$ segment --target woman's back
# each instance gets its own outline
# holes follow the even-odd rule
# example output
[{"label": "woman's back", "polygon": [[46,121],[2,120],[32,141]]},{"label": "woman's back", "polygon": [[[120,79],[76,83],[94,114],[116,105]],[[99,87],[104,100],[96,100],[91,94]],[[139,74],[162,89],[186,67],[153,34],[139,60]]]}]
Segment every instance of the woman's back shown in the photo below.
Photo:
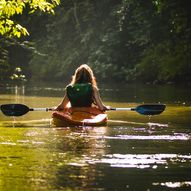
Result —
[{"label": "woman's back", "polygon": [[66,89],[66,93],[61,103],[57,106],[56,110],[63,110],[64,108],[71,107],[91,107],[93,102],[100,110],[104,111],[108,108],[102,103],[99,92],[97,86],[96,79],[91,68],[88,65],[84,64],[77,68],[73,76],[72,75],[72,80],[70,84],[68,85]]},{"label": "woman's back", "polygon": [[92,85],[89,83],[75,83],[77,84],[69,85],[67,86],[66,91],[67,96],[70,102],[72,107],[91,107],[91,106],[93,102],[93,94]]}]

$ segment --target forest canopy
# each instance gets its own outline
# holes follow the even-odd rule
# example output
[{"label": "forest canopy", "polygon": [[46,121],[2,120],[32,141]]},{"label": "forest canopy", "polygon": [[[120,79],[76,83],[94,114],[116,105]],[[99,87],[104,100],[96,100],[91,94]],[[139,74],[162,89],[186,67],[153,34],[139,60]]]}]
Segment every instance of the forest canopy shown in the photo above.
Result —
[{"label": "forest canopy", "polygon": [[[2,0],[0,4],[0,80],[4,82],[8,81],[15,71],[15,68],[20,68],[25,75],[27,80],[56,81],[61,81],[68,80],[76,67],[83,63],[87,63],[92,67],[100,81],[114,81],[156,83],[170,83],[191,82],[191,24],[191,1],[187,0],[149,0],[147,1],[137,0],[65,0],[60,2],[56,0],[47,1],[43,0],[39,1],[31,0],[6,1]],[[40,1],[42,4],[34,4]]]}]

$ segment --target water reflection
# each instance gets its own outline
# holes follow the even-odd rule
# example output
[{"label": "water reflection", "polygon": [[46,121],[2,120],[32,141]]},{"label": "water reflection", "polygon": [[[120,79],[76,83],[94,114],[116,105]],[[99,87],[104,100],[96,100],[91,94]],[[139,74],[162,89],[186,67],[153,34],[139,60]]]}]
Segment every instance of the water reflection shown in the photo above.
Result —
[{"label": "water reflection", "polygon": [[97,128],[91,127],[79,127],[77,128],[56,128],[55,130],[61,135],[60,139],[56,141],[56,146],[60,153],[54,153],[54,162],[58,161],[57,162],[57,177],[55,183],[57,187],[64,189],[68,188],[72,188],[76,190],[82,190],[80,189],[90,190],[96,179],[96,175],[98,172],[93,165],[89,166],[86,159],[90,156],[94,157],[97,156],[101,156],[105,154],[104,147],[105,149],[105,144],[104,140],[101,141],[94,138],[94,135],[101,136],[105,134],[107,129],[106,127],[101,127]]},{"label": "water reflection", "polygon": [[[127,102],[142,103],[155,103],[157,102],[172,103],[180,105],[190,105],[190,98],[191,94],[189,90],[191,87],[182,86],[162,85],[164,86],[156,85],[133,84],[121,84],[117,84],[111,83],[113,84],[103,84],[105,85],[100,84],[100,91],[104,100],[111,102],[119,102],[117,103],[123,102]],[[27,95],[32,96],[36,95],[41,96],[51,96],[62,97],[65,89],[66,84],[60,83],[53,84],[47,83],[49,84],[43,84],[38,82],[36,83],[28,83],[24,85],[18,86],[6,86],[0,87],[1,93],[9,94],[22,95]],[[127,89],[129,91],[123,91]]]},{"label": "water reflection", "polygon": [[159,186],[159,185],[164,187],[173,188],[171,189],[176,188],[180,188],[184,187],[189,189],[191,186],[191,181],[186,181],[182,182],[171,182],[157,183],[153,183],[154,186]]},{"label": "water reflection", "polygon": [[[105,141],[98,140],[93,137],[104,135],[107,131],[107,127],[79,127],[75,128],[8,128],[5,135],[0,137],[0,147],[1,151],[0,160],[0,169],[6,169],[8,164],[9,168],[2,175],[0,172],[0,189],[4,184],[7,190],[35,190],[39,189],[52,190],[60,190],[64,189],[79,190],[90,190],[95,181],[98,172],[95,166],[87,164],[87,158],[92,157],[105,155]],[[7,140],[6,134],[17,132],[17,131],[21,132],[14,137],[12,136],[10,140]],[[21,176],[28,180],[24,183],[18,180],[22,177]],[[8,179],[3,177],[10,177]]]},{"label": "water reflection", "polygon": [[167,154],[109,154],[111,155],[107,155],[103,156],[100,160],[96,159],[89,159],[88,163],[89,162],[91,164],[97,164],[101,163],[108,164],[112,167],[127,168],[141,168],[139,169],[147,168],[151,168],[155,169],[162,165],[163,165],[164,168],[168,168],[170,165],[179,163],[180,164],[183,162],[188,162],[191,160],[191,156],[189,155],[168,154]]},{"label": "water reflection", "polygon": [[15,95],[25,95],[25,86],[24,85],[22,86],[18,87],[20,86],[16,86],[14,87],[15,91]]},{"label": "water reflection", "polygon": [[119,135],[116,137],[106,137],[109,139],[114,139],[118,138],[116,139],[129,140],[162,140],[160,141],[165,140],[189,140],[190,138],[190,136],[186,134],[181,133],[183,134],[173,135],[148,135],[150,136],[146,135],[147,136],[139,135]]},{"label": "water reflection", "polygon": [[[37,190],[56,191],[65,190],[116,190],[120,191],[129,190],[133,191],[152,190],[178,190],[186,188],[188,191],[191,187],[190,181],[191,179],[190,170],[191,155],[190,148],[191,139],[190,124],[190,116],[191,112],[189,102],[190,94],[181,94],[180,104],[175,104],[169,105],[166,111],[161,115],[152,117],[149,122],[148,117],[139,115],[134,112],[116,112],[108,113],[110,120],[107,127],[52,128],[50,125],[50,119],[51,113],[39,112],[29,112],[24,117],[15,118],[15,121],[0,114],[0,190],[25,190],[32,191]],[[1,104],[14,102],[23,103],[31,107],[49,107],[54,106],[60,102],[60,97],[47,97],[50,96],[62,96],[64,88],[58,89],[44,88],[25,87],[25,92],[21,89],[17,91],[13,90],[11,94],[5,94],[0,97]],[[166,100],[171,103],[179,99],[174,97],[175,93],[171,93],[170,100],[165,90],[161,92],[160,96],[156,96],[153,90],[148,93],[145,88],[144,93],[140,94],[139,89],[134,93],[139,96],[133,98],[132,92],[129,87],[127,91],[118,88],[118,90],[113,89],[106,92],[102,91],[103,95],[108,94],[104,98],[107,104],[116,107],[127,107],[137,105],[142,100],[151,102],[158,99],[161,101]],[[187,104],[182,106],[183,101]],[[113,102],[107,102],[109,100]]]},{"label": "water reflection", "polygon": [[[96,138],[98,139],[102,138],[100,139],[116,140],[159,140],[163,141],[165,140],[169,141],[174,140],[180,140],[184,141],[184,140],[186,141],[191,139],[191,136],[187,134],[183,133],[178,133],[180,134],[168,135],[144,135],[146,136],[142,135],[124,135],[108,136],[97,136]],[[95,138],[95,136],[93,137]]]},{"label": "water reflection", "polygon": [[47,128],[51,127],[51,119],[46,118],[48,119],[31,120],[21,120],[21,118],[13,117],[11,117],[12,121],[4,121],[0,122],[0,127],[6,127],[21,128],[39,127],[45,128],[46,126]]},{"label": "water reflection", "polygon": [[25,95],[26,93],[26,86],[24,85],[16,85],[14,86],[10,86],[6,87],[3,89],[1,89],[1,92],[6,92],[4,93],[8,92],[17,96],[21,95]]}]

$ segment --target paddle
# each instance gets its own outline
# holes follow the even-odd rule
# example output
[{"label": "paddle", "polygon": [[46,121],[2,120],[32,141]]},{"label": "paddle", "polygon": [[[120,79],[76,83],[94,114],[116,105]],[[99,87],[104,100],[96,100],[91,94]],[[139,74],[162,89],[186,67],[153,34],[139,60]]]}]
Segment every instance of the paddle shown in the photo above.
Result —
[{"label": "paddle", "polygon": [[[29,108],[28,106],[21,104],[5,104],[0,106],[1,110],[2,111],[4,115],[9,116],[21,116],[29,112],[30,111],[51,111],[54,109],[52,108]],[[135,111],[140,114],[145,115],[157,115],[163,112],[164,111],[166,106],[163,104],[144,104],[139,106],[138,106],[134,108],[111,108],[110,110],[120,111],[118,110],[125,111]]]},{"label": "paddle", "polygon": [[54,109],[52,108],[29,108],[28,106],[21,104],[5,104],[0,106],[1,110],[2,111],[4,115],[9,116],[21,116],[29,112],[30,111],[51,111]]},{"label": "paddle", "polygon": [[140,105],[134,108],[112,108],[109,110],[122,111],[135,111],[140,114],[145,115],[157,115],[161,113],[165,110],[166,106],[167,105],[161,104],[142,104],[144,105]]}]

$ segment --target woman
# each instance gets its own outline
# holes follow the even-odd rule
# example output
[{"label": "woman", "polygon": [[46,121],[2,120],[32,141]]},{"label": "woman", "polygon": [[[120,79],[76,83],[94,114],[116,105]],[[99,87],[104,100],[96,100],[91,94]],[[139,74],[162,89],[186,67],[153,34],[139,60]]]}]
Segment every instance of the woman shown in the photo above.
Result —
[{"label": "woman", "polygon": [[94,76],[93,72],[89,66],[85,64],[82,65],[76,69],[75,74],[73,75],[71,83],[66,87],[66,93],[61,103],[57,106],[55,110],[63,110],[64,108],[73,107],[91,107],[93,103],[94,104],[102,111],[108,110],[110,107],[105,106],[102,102],[100,96],[97,85],[95,76]]}]

